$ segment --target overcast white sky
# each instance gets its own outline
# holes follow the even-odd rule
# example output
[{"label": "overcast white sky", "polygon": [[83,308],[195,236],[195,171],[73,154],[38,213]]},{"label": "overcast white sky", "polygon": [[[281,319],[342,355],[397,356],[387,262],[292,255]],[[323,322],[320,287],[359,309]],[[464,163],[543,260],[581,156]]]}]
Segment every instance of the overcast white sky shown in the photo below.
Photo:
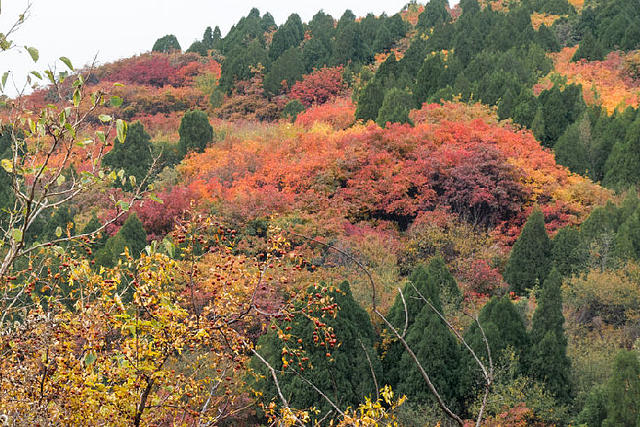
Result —
[{"label": "overcast white sky", "polygon": [[[377,14],[395,14],[410,0],[371,0],[363,1],[341,0],[326,0],[319,2],[300,0],[232,0],[228,1],[208,0],[111,0],[107,1],[85,0],[32,0],[31,15],[15,38],[17,44],[35,46],[40,52],[40,60],[34,65],[24,51],[0,54],[0,74],[10,70],[17,85],[22,83],[21,77],[31,70],[44,70],[62,56],[68,56],[75,66],[79,67],[91,62],[96,54],[99,64],[149,51],[157,38],[169,33],[175,34],[184,50],[196,39],[200,39],[207,26],[220,26],[223,35],[243,16],[253,7],[259,8],[261,13],[270,12],[278,24],[282,24],[290,13],[298,13],[304,22],[308,22],[320,8],[338,19],[346,9],[351,9],[358,17],[370,12]],[[0,32],[4,32],[26,5],[28,0],[1,0]],[[449,0],[452,5],[459,0]]]}]

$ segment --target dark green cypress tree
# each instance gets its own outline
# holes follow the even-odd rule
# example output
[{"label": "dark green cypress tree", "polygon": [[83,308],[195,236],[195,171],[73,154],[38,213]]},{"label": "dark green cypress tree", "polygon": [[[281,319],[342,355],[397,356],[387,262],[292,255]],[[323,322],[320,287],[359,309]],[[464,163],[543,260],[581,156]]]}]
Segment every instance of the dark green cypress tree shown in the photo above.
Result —
[{"label": "dark green cypress tree", "polygon": [[640,365],[636,351],[630,351],[622,350],[616,356],[613,369],[613,374],[607,385],[607,418],[603,423],[603,427],[633,426],[637,426],[640,419],[640,374]]},{"label": "dark green cypress tree", "polygon": [[160,38],[156,40],[151,51],[155,52],[168,53],[174,51],[180,51],[181,47],[175,35],[170,34]]},{"label": "dark green cypress tree", "polygon": [[[425,304],[420,298],[418,292],[423,296],[431,301],[434,307],[441,312],[442,306],[440,299],[440,295],[435,281],[430,280],[427,268],[421,265],[414,270],[409,278],[409,282],[405,286],[401,295],[397,295],[391,308],[388,315],[388,320],[401,335],[405,330],[405,325],[408,329],[414,324],[416,317],[420,314],[422,309]],[[392,340],[384,355],[382,361],[386,384],[396,387],[401,380],[404,374],[399,363],[405,351],[404,347],[392,331],[387,330],[386,334]],[[414,286],[418,291],[414,290]]]},{"label": "dark green cypress tree", "polygon": [[607,402],[606,389],[604,385],[600,384],[596,384],[591,390],[588,395],[584,406],[578,416],[577,420],[580,425],[585,425],[591,427],[601,427],[603,422],[607,416],[606,406]]},{"label": "dark green cypress tree", "polygon": [[[228,94],[237,82],[250,79],[252,75],[251,68],[260,64],[268,68],[270,63],[267,52],[262,43],[258,39],[254,39],[246,45],[240,44],[235,44],[230,47],[222,64],[222,75],[220,81],[220,85]],[[224,42],[228,41],[226,37]]]},{"label": "dark green cypress tree", "polygon": [[204,43],[201,41],[194,41],[187,50],[186,52],[189,53],[197,53],[200,55],[205,57],[208,56],[208,50]]},{"label": "dark green cypress tree", "polygon": [[533,376],[545,384],[547,390],[553,394],[561,403],[570,403],[571,395],[570,383],[571,363],[567,355],[567,340],[564,330],[565,319],[562,312],[562,295],[561,290],[562,278],[557,269],[553,268],[544,283],[532,321],[531,341],[533,345],[531,353],[531,372]]},{"label": "dark green cypress tree", "polygon": [[551,257],[553,265],[563,277],[571,276],[584,268],[588,258],[588,252],[584,246],[580,232],[576,227],[564,227],[558,231],[552,241],[553,245],[551,253]]},{"label": "dark green cypress tree", "polygon": [[434,282],[438,289],[442,300],[456,305],[461,302],[462,296],[461,292],[455,279],[446,265],[442,256],[438,255],[431,260],[427,268],[427,273],[430,281]]},{"label": "dark green cypress tree", "polygon": [[[520,374],[525,374],[528,368],[527,363],[529,356],[530,342],[523,319],[509,298],[505,297],[494,297],[483,307],[478,316],[478,321],[484,331],[491,353],[491,357],[494,363],[498,363],[504,350],[510,347],[518,358],[521,363],[519,364]],[[484,384],[481,371],[471,354],[467,351],[463,351],[461,366],[461,394],[475,397]],[[488,356],[482,332],[474,321],[464,333],[464,339],[484,363],[488,363]]]},{"label": "dark green cypress tree", "polygon": [[410,111],[414,105],[414,98],[408,91],[396,88],[393,88],[385,94],[384,100],[381,106],[376,119],[376,123],[381,127],[385,127],[387,123],[406,123],[413,124],[409,116]]},{"label": "dark green cypress tree", "polygon": [[146,232],[141,222],[135,213],[131,213],[118,232],[113,236],[109,237],[104,247],[96,253],[96,264],[108,267],[113,267],[117,262],[121,254],[128,248],[129,253],[132,257],[137,258],[147,245]]},{"label": "dark green cypress tree", "polygon": [[533,134],[538,141],[543,142],[546,137],[546,129],[543,110],[541,106],[539,106],[532,120],[531,125],[531,129]]},{"label": "dark green cypress tree", "polygon": [[604,50],[602,46],[599,41],[598,41],[589,30],[585,35],[581,41],[578,49],[573,56],[571,60],[575,62],[580,60],[585,59],[589,61],[599,61],[604,59]]},{"label": "dark green cypress tree", "polygon": [[[447,404],[457,410],[461,408],[460,383],[460,349],[457,341],[449,329],[435,312],[428,305],[423,305],[422,309],[407,332],[406,340],[408,345],[412,350],[429,376],[433,384]],[[414,361],[405,350],[398,364],[402,376],[396,390],[407,395],[409,399],[418,402],[435,401],[433,396]]]},{"label": "dark green cypress tree", "polygon": [[367,84],[362,91],[358,99],[358,103],[356,111],[356,119],[365,121],[366,122],[370,120],[376,120],[381,106],[384,100],[385,94],[384,88],[383,88],[381,83],[375,78]]},{"label": "dark green cypress tree", "polygon": [[550,269],[552,244],[546,232],[544,221],[544,217],[540,209],[535,209],[529,217],[522,230],[521,234],[512,248],[505,270],[504,275],[505,280],[511,285],[511,290],[521,295],[528,289],[543,283]]},{"label": "dark green cypress tree", "polygon": [[[361,65],[367,59],[366,56],[367,51],[365,43],[361,36],[358,24],[347,19],[341,26],[340,22],[336,30],[331,62],[335,66],[352,64]],[[344,18],[344,14],[340,21],[342,23]]]},{"label": "dark green cypress tree", "polygon": [[498,115],[501,120],[513,117],[513,113],[515,105],[515,97],[511,89],[512,88],[508,88],[502,96],[498,104]]},{"label": "dark green cypress tree", "polygon": [[215,44],[216,40],[215,40],[212,28],[209,25],[205,30],[203,37],[202,42],[206,50],[214,49]]},{"label": "dark green cypress tree", "polygon": [[273,36],[272,42],[269,49],[269,56],[272,61],[277,60],[287,49],[298,47],[304,38],[304,31],[302,22],[300,16],[296,14],[291,14],[286,21]]},{"label": "dark green cypress tree", "polygon": [[556,36],[553,31],[549,29],[546,25],[542,24],[538,30],[536,34],[535,39],[536,43],[540,45],[545,51],[557,52],[560,50],[560,46]]},{"label": "dark green cypress tree", "polygon": [[640,207],[635,212],[628,217],[619,228],[616,234],[614,245],[614,253],[617,258],[624,261],[629,259],[634,260],[640,259]]},{"label": "dark green cypress tree", "polygon": [[425,6],[424,10],[419,17],[417,27],[422,30],[437,26],[448,22],[452,19],[447,9],[448,4],[446,0],[430,0]]},{"label": "dark green cypress tree", "polygon": [[[86,234],[93,233],[103,225],[94,211],[90,220],[82,229],[81,233]],[[94,252],[99,249],[103,247],[106,243],[108,237],[105,231],[103,231],[94,236],[93,245]]]},{"label": "dark green cypress tree", "polygon": [[629,25],[626,30],[624,37],[621,44],[621,48],[625,50],[632,50],[640,48],[640,26],[636,25]]},{"label": "dark green cypress tree", "polygon": [[[332,328],[339,344],[332,348],[318,345],[313,342],[314,323],[302,316],[296,316],[291,323],[286,324],[292,328],[289,332],[301,340],[312,368],[304,370],[301,374],[335,402],[338,407],[344,408],[348,406],[355,407],[361,403],[366,396],[373,396],[376,390],[371,371],[373,370],[378,380],[382,378],[381,364],[373,348],[375,335],[369,316],[363,308],[354,300],[348,282],[343,282],[338,289],[329,293],[333,297],[339,308],[335,317],[327,317],[325,323]],[[275,334],[271,333],[260,338],[257,349],[273,367],[279,371],[279,380],[282,391],[287,397],[292,407],[299,408],[315,407],[321,410],[321,416],[333,409],[316,391],[300,378],[289,370],[284,370],[281,351],[283,344]],[[256,371],[266,374],[264,379],[258,379],[254,386],[263,392],[264,398],[268,401],[276,397],[271,377],[262,363],[254,357],[251,364]],[[330,351],[331,357],[325,355]],[[363,352],[369,356],[369,361]]]},{"label": "dark green cypress tree", "polygon": [[329,64],[331,53],[326,44],[320,38],[313,38],[305,42],[302,49],[303,55],[303,59],[306,73],[310,73],[314,69],[323,67]]},{"label": "dark green cypress tree", "polygon": [[628,129],[624,141],[620,141],[615,144],[609,157],[605,165],[605,174],[603,184],[606,186],[618,189],[624,189],[631,185],[635,185],[640,183],[640,117],[637,117]]},{"label": "dark green cypress tree", "polygon": [[414,94],[417,104],[421,105],[440,89],[447,85],[445,64],[440,55],[435,55],[425,60],[416,77],[416,82],[414,90]]},{"label": "dark green cypress tree", "polygon": [[304,61],[302,52],[299,48],[295,47],[287,50],[273,63],[270,70],[266,75],[264,81],[264,87],[267,92],[272,95],[280,94],[283,88],[281,83],[285,81],[289,89],[296,81],[300,80],[305,71],[304,66]]},{"label": "dark green cypress tree", "polygon": [[591,163],[592,153],[594,150],[592,146],[591,127],[589,118],[586,113],[581,119],[569,126],[555,144],[554,150],[556,161],[560,164],[567,167],[573,172],[583,175],[592,170]]},{"label": "dark green cypress tree", "polygon": [[205,112],[198,110],[190,110],[185,113],[181,121],[179,129],[179,147],[183,155],[190,151],[202,152],[206,148],[207,144],[213,140],[214,133],[208,117]]},{"label": "dark green cypress tree", "polygon": [[[145,176],[146,176],[153,162],[151,150],[150,138],[149,134],[145,131],[142,123],[138,121],[129,125],[125,141],[115,141],[112,150],[103,157],[103,164],[116,171],[123,169],[125,172],[125,177],[134,176],[139,184]],[[126,189],[132,188],[132,183],[128,181],[124,184],[120,183],[117,184]]]},{"label": "dark green cypress tree", "polygon": [[393,46],[394,40],[392,35],[385,25],[379,26],[372,44],[372,53],[376,53],[386,51]]}]

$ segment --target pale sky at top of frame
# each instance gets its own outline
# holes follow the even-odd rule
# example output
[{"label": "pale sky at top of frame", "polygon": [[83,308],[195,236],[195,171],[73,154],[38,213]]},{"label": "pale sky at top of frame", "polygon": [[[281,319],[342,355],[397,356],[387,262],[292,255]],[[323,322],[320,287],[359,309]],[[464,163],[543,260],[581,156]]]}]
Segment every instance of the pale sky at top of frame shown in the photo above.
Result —
[{"label": "pale sky at top of frame", "polygon": [[[13,38],[19,48],[0,54],[0,76],[6,71],[11,72],[5,93],[12,95],[24,85],[24,76],[33,70],[40,71],[55,67],[59,70],[66,68],[57,59],[61,56],[67,56],[77,68],[92,63],[95,57],[98,64],[111,62],[115,60],[150,51],[156,39],[167,34],[175,34],[184,50],[194,41],[201,39],[206,27],[218,25],[224,36],[241,17],[247,15],[252,7],[257,7],[262,14],[270,12],[278,25],[282,24],[291,13],[298,13],[304,22],[308,22],[320,9],[338,19],[348,8],[357,16],[363,16],[368,13],[392,15],[401,10],[409,0],[326,0],[322,2],[285,0],[233,0],[229,1],[207,0],[114,0],[106,1],[84,0],[31,0],[31,9],[27,20]],[[0,0],[0,33],[6,32],[27,5],[29,0]],[[24,44],[39,49],[40,59],[35,65],[24,49]],[[452,6],[459,0],[450,0]]]}]

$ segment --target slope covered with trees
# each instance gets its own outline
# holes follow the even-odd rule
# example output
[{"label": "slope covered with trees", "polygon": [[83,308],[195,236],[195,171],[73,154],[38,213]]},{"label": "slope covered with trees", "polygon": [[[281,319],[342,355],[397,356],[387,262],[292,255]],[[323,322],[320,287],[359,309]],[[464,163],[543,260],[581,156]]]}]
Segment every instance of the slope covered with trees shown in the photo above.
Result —
[{"label": "slope covered with trees", "polygon": [[[306,22],[293,13],[282,23],[254,8],[223,35],[214,21],[184,52],[175,35],[162,36],[147,53],[89,69],[75,69],[67,57],[60,60],[70,73],[30,76],[41,83],[30,95],[0,98],[0,258],[0,416],[10,424],[53,424],[202,425],[390,425],[635,425],[638,419],[638,320],[640,316],[640,115],[638,108],[640,38],[638,9],[621,0],[580,1],[552,0],[489,1],[463,0],[452,8],[445,0],[411,3],[394,15],[356,17],[350,10],[335,18],[321,11]],[[37,49],[24,52],[37,61]]]}]

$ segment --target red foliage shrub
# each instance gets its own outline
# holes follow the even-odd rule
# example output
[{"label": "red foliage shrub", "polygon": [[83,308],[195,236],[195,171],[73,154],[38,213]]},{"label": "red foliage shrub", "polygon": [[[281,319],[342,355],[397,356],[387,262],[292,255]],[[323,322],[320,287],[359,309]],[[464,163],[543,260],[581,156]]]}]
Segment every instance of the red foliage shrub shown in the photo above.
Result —
[{"label": "red foliage shrub", "polygon": [[355,121],[355,107],[350,99],[339,99],[334,102],[311,107],[297,116],[295,124],[309,128],[316,122],[322,122],[330,124],[334,129],[339,130],[345,129],[351,126]]},{"label": "red foliage shrub", "polygon": [[302,80],[295,83],[291,89],[290,98],[298,100],[307,107],[314,105],[320,105],[338,96],[345,90],[346,86],[342,77],[343,68],[341,67],[323,68],[314,71],[310,74],[304,75]]},{"label": "red foliage shrub", "polygon": [[150,241],[160,239],[172,231],[177,220],[181,218],[184,213],[190,206],[191,201],[194,200],[194,195],[188,187],[177,186],[163,192],[158,195],[159,199],[164,203],[159,203],[153,200],[147,200],[135,206],[134,210],[137,214],[143,225],[147,233],[147,239]]}]

